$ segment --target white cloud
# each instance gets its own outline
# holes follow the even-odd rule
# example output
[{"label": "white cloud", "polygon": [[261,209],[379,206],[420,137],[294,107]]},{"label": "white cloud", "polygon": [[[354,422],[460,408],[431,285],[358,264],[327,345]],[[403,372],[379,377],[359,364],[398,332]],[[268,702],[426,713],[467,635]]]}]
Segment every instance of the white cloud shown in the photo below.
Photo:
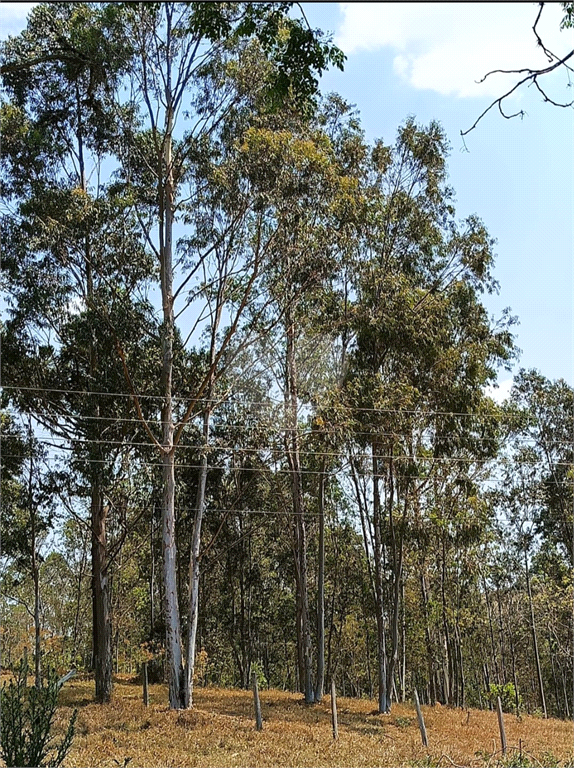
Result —
[{"label": "white cloud", "polygon": [[[532,28],[538,9],[537,3],[340,3],[343,21],[335,41],[348,56],[360,50],[371,51],[386,47],[397,52],[392,66],[395,72],[415,88],[433,90],[445,95],[452,94],[462,98],[479,96],[498,97],[505,86],[514,84],[516,76],[493,74],[481,85],[475,82],[494,69],[514,69],[527,66],[546,66],[546,57],[536,43]],[[572,47],[572,30],[560,32],[559,25],[563,14],[560,4],[545,4],[538,28],[545,45],[558,55]]]},{"label": "white cloud", "polygon": [[501,404],[509,397],[513,383],[513,379],[509,379],[499,382],[497,386],[487,386],[484,391],[487,396],[493,399],[496,403]]},{"label": "white cloud", "polygon": [[29,12],[38,3],[32,2],[25,2],[21,3],[11,2],[0,2],[0,39],[5,39],[10,35],[16,35],[26,27],[26,19]]}]

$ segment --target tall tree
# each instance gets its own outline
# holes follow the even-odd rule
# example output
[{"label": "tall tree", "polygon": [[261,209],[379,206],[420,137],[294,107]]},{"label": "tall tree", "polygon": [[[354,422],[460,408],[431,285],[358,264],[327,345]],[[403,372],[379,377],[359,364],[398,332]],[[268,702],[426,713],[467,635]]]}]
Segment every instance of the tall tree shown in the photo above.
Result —
[{"label": "tall tree", "polygon": [[[100,178],[102,165],[117,134],[113,119],[113,93],[124,71],[127,48],[118,23],[117,8],[65,3],[56,5],[41,5],[32,10],[26,31],[2,44],[3,84],[10,100],[2,106],[2,129],[10,137],[3,156],[4,196],[16,205],[16,212],[3,221],[4,234],[11,238],[2,263],[11,293],[10,318],[4,329],[4,380],[14,401],[33,412],[38,420],[85,459],[83,470],[90,483],[92,548],[93,637],[97,701],[108,701],[111,694],[111,622],[109,600],[105,483],[116,451],[107,451],[100,437],[106,420],[110,428],[123,410],[122,398],[99,403],[100,391],[121,392],[122,382],[105,361],[113,347],[106,327],[110,314],[122,319],[127,338],[141,339],[144,325],[149,322],[149,306],[137,292],[149,273],[149,264],[125,208],[108,193]],[[126,260],[134,261],[134,250],[139,254],[129,276],[125,269]],[[121,226],[111,223],[116,216]]]},{"label": "tall tree", "polygon": [[[134,107],[141,116],[144,132],[135,133],[128,125],[121,159],[125,182],[132,188],[144,181],[146,197],[137,199],[137,206],[147,200],[149,246],[159,265],[162,316],[161,437],[144,421],[148,436],[159,452],[163,466],[163,570],[170,707],[191,706],[197,602],[199,544],[203,517],[203,480],[197,498],[190,571],[187,675],[184,671],[180,614],[177,592],[177,562],[175,536],[175,455],[184,429],[198,409],[204,412],[203,440],[209,437],[209,410],[200,405],[201,398],[209,398],[224,366],[224,356],[241,324],[245,308],[254,295],[254,288],[273,235],[268,229],[237,160],[244,157],[236,146],[226,152],[224,144],[239,136],[228,118],[244,99],[240,79],[234,84],[228,77],[237,54],[252,40],[273,65],[259,70],[257,83],[267,108],[275,108],[289,93],[302,106],[312,100],[317,84],[315,76],[332,63],[341,65],[343,55],[319,34],[288,14],[291,3],[184,4],[125,5],[128,34],[133,36],[134,48],[131,83]],[[212,301],[207,320],[211,351],[207,368],[176,423],[174,409],[174,342],[177,332],[175,303],[179,299],[197,311],[196,330],[205,319],[200,301],[211,295]],[[175,262],[177,222],[187,225],[190,235],[183,244],[182,262]],[[226,191],[224,195],[203,197],[206,180]],[[229,326],[219,335],[219,326],[224,306],[229,314]],[[194,127],[186,131],[181,120],[192,119]],[[214,255],[221,265],[211,272]],[[141,412],[139,400],[133,389],[135,407]],[[180,264],[179,285],[173,284]],[[151,232],[157,233],[157,241],[152,243]]]},{"label": "tall tree", "polygon": [[[377,612],[379,671],[379,711],[389,712],[399,647],[399,609],[404,559],[404,536],[409,516],[414,513],[413,500],[431,480],[433,460],[441,461],[464,442],[464,430],[452,413],[471,413],[480,408],[481,388],[494,377],[497,364],[508,360],[512,352],[511,336],[503,319],[501,327],[491,327],[478,293],[495,287],[489,272],[492,259],[491,242],[480,220],[470,216],[462,230],[455,224],[451,190],[446,185],[446,141],[440,126],[435,123],[424,129],[410,119],[401,128],[394,148],[375,145],[367,178],[371,214],[357,250],[355,276],[356,308],[351,317],[353,343],[344,397],[357,424],[359,457],[356,449],[350,453],[357,503],[364,516],[365,543],[373,563],[373,588]],[[371,489],[369,496],[357,475],[367,472],[365,448],[369,453]],[[367,505],[373,509],[367,518]]]}]

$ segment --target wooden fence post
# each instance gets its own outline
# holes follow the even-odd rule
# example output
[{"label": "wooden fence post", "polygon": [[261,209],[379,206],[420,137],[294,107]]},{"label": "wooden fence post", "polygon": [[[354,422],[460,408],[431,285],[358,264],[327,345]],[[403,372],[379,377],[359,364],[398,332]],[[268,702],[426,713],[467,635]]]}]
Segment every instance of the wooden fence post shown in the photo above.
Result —
[{"label": "wooden fence post", "polygon": [[148,667],[147,662],[144,662],[142,671],[143,685],[143,702],[146,707],[149,706],[149,698],[148,675]]},{"label": "wooden fence post", "polygon": [[338,723],[337,712],[336,695],[335,682],[333,678],[331,681],[331,705],[332,723],[333,739],[336,740],[338,739]]},{"label": "wooden fence post", "polygon": [[425,724],[422,712],[420,705],[418,694],[416,689],[414,689],[414,699],[415,705],[422,742],[425,747],[428,747],[428,742]]},{"label": "wooden fence post", "polygon": [[251,677],[252,685],[254,697],[255,719],[256,723],[256,728],[258,731],[262,730],[262,721],[261,710],[256,672],[252,670]]},{"label": "wooden fence post", "polygon": [[503,718],[501,700],[499,695],[497,698],[497,712],[500,734],[503,755],[506,754],[507,748],[506,738],[504,725]]}]

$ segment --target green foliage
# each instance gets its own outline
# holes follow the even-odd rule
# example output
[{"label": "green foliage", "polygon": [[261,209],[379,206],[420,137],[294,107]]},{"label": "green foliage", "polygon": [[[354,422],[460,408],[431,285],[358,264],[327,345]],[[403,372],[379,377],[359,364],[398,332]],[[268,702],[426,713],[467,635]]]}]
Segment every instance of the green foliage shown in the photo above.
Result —
[{"label": "green foliage", "polygon": [[251,662],[251,673],[255,672],[257,679],[258,688],[260,689],[268,687],[268,681],[263,669],[261,665],[256,661]]},{"label": "green foliage", "polygon": [[52,669],[48,671],[45,682],[40,689],[27,686],[28,666],[26,657],[20,661],[15,680],[3,684],[0,695],[2,717],[0,737],[0,754],[7,766],[33,766],[39,768],[58,768],[62,763],[71,746],[74,734],[77,710],[72,714],[65,734],[60,742],[56,743],[52,731],[60,686],[56,672]]},{"label": "green foliage", "polygon": [[438,759],[428,754],[427,756],[413,760],[409,765],[412,768],[440,768],[441,764],[441,760],[439,757]]},{"label": "green foliage", "polygon": [[[500,697],[502,707],[504,712],[516,712],[516,690],[514,684],[509,682],[504,685],[500,684],[491,683],[488,690],[485,695],[487,700],[496,705],[497,697]],[[522,698],[519,694],[518,701],[519,711],[522,704]]]},{"label": "green foliage", "polygon": [[560,26],[561,30],[570,28],[574,27],[574,3],[570,2],[563,2],[562,7],[564,11],[564,16]]},{"label": "green foliage", "polygon": [[399,716],[395,718],[394,723],[397,726],[401,728],[406,728],[410,726],[414,721],[412,717],[408,717]]},{"label": "green foliage", "polygon": [[489,764],[494,768],[538,768],[542,765],[545,768],[568,768],[568,764],[563,763],[556,758],[551,752],[546,752],[538,759],[525,752],[511,746],[509,755],[501,757],[494,763],[489,760]]},{"label": "green foliage", "polygon": [[304,110],[313,105],[318,87],[318,78],[330,65],[342,69],[345,57],[342,51],[332,44],[331,40],[320,31],[311,29],[304,20],[290,17],[287,13],[295,3],[289,2],[269,3],[195,3],[189,25],[189,31],[196,35],[205,37],[212,42],[227,39],[228,45],[247,39],[256,39],[267,57],[273,64],[268,81],[268,103],[272,110],[278,110],[288,98]]}]

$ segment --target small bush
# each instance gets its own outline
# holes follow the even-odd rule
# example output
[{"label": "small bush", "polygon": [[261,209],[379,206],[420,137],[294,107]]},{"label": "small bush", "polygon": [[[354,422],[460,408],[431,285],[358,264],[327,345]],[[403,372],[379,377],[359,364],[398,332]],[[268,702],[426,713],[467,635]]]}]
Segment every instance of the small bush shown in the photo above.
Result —
[{"label": "small bush", "polygon": [[59,768],[70,748],[73,739],[77,710],[73,713],[64,736],[59,744],[54,743],[54,736],[51,734],[60,686],[55,669],[48,670],[43,686],[39,688],[27,686],[28,667],[27,659],[22,659],[16,674],[16,679],[2,685],[0,692],[1,725],[0,736],[0,755],[8,767],[33,766],[39,768]]},{"label": "small bush", "polygon": [[409,763],[410,768],[440,768],[441,760],[433,757],[430,755],[428,755],[423,758],[416,759]]},{"label": "small bush", "polygon": [[568,762],[563,764],[550,752],[544,753],[539,759],[524,751],[523,752],[511,746],[509,755],[503,756],[499,756],[495,763],[492,763],[492,756],[485,755],[485,762],[492,768],[540,768],[541,765],[545,768],[569,768]]},{"label": "small bush", "polygon": [[262,667],[257,661],[252,661],[250,669],[252,674],[255,671],[257,679],[258,687],[260,690],[269,687],[268,682]]},{"label": "small bush", "polygon": [[413,722],[413,718],[407,717],[397,716],[394,721],[395,725],[401,728],[405,728],[410,726]]},{"label": "small bush", "polygon": [[[507,683],[504,685],[500,685],[491,683],[489,689],[486,693],[486,699],[496,705],[497,697],[500,697],[502,708],[504,712],[516,712],[516,691],[513,683]],[[518,696],[518,706],[520,711],[522,704],[522,697]]]}]

